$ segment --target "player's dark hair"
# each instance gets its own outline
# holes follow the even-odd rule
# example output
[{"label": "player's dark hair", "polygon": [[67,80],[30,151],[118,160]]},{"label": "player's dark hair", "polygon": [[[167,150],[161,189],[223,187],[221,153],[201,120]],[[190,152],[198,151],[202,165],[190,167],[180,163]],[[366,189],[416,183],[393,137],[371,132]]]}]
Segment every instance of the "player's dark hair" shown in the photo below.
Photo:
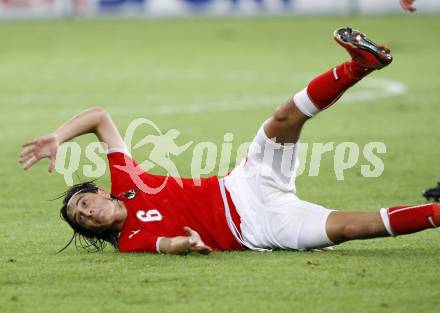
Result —
[{"label": "player's dark hair", "polygon": [[[93,180],[92,181],[84,182],[74,185],[58,197],[56,199],[63,198],[62,206],[60,210],[60,215],[63,220],[67,222],[74,232],[72,237],[65,247],[58,251],[59,253],[65,250],[73,241],[77,249],[82,248],[90,252],[97,252],[101,251],[105,248],[107,243],[110,243],[116,250],[118,247],[118,237],[119,233],[116,231],[108,231],[98,232],[81,227],[68,217],[67,212],[67,206],[71,198],[78,193],[97,193],[99,189]],[[113,195],[111,199],[115,199]]]}]

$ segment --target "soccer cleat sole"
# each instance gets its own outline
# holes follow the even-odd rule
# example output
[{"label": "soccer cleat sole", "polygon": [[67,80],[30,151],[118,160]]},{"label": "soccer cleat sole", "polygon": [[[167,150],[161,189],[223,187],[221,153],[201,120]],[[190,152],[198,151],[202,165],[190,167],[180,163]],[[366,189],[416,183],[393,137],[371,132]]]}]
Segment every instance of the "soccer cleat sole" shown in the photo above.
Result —
[{"label": "soccer cleat sole", "polygon": [[378,45],[369,39],[368,39],[366,35],[356,30],[354,30],[348,27],[338,29],[334,33],[334,39],[342,46],[348,50],[359,49],[366,51],[376,59],[381,65],[376,69],[382,68],[388,65],[392,62],[393,58],[389,50],[384,47]]}]

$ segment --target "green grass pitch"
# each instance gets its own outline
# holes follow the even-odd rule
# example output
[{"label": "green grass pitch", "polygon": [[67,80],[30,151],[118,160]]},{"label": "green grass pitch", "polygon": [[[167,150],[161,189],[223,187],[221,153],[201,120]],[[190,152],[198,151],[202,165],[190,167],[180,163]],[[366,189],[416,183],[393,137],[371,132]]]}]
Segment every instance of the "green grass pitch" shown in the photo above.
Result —
[{"label": "green grass pitch", "polygon": [[[181,133],[177,143],[208,141],[221,143],[225,132],[234,133],[234,146],[252,138],[261,123],[279,103],[303,87],[313,76],[347,59],[346,52],[334,43],[331,36],[333,29],[349,25],[364,31],[376,41],[385,43],[392,48],[395,59],[391,66],[371,76],[346,95],[346,99],[309,123],[303,133],[303,142],[355,142],[362,146],[369,141],[383,141],[387,147],[384,174],[378,178],[365,178],[360,175],[360,163],[345,172],[345,181],[336,181],[331,153],[323,157],[319,177],[301,176],[297,182],[299,196],[306,200],[342,210],[374,210],[395,204],[422,204],[421,191],[440,179],[439,147],[440,85],[440,44],[434,32],[440,28],[439,16],[411,16],[403,14],[389,17],[289,17],[285,18],[139,21],[54,21],[10,22],[0,23],[0,122],[1,128],[0,147],[0,312],[88,313],[101,312],[403,312],[437,312],[439,305],[439,281],[440,231],[431,230],[411,236],[345,243],[330,253],[292,252],[254,253],[215,253],[209,256],[119,255],[109,248],[98,255],[77,251],[72,247],[59,255],[55,253],[70,238],[71,230],[58,218],[59,202],[47,201],[66,189],[63,176],[46,172],[46,162],[24,173],[17,162],[23,141],[56,128],[68,117],[92,105],[101,105],[111,113],[122,131],[133,118],[142,117],[151,119],[163,130],[177,128]],[[191,154],[186,152],[174,160],[182,175],[188,176]],[[98,181],[104,188],[109,186],[108,175]],[[91,136],[77,140],[83,145],[92,140]],[[75,173],[83,178],[82,168]],[[82,157],[82,165],[90,163]]]}]

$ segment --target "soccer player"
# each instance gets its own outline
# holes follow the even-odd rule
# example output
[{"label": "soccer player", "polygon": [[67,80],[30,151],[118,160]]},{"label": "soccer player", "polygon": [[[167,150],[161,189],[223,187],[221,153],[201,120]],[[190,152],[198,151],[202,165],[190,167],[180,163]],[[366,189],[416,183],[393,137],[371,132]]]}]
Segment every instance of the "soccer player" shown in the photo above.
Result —
[{"label": "soccer player", "polygon": [[[90,182],[81,183],[68,189],[64,195],[61,211],[62,218],[74,229],[75,244],[78,238],[83,247],[101,250],[107,241],[121,252],[184,253],[190,252],[209,253],[213,250],[217,251],[250,249],[259,251],[274,249],[306,250],[326,247],[350,240],[402,235],[437,227],[440,223],[440,204],[429,204],[414,206],[396,206],[372,212],[345,212],[329,209],[299,199],[295,194],[294,176],[297,166],[298,142],[303,125],[314,116],[335,103],[346,90],[371,73],[390,64],[392,59],[389,49],[375,44],[362,33],[348,28],[341,28],[334,32],[335,41],[349,52],[351,59],[314,78],[307,87],[278,107],[271,118],[265,121],[257,133],[244,160],[225,178],[211,177],[202,179],[198,185],[192,179],[168,180],[164,188],[157,192],[147,193],[140,187],[144,184],[154,187],[161,186],[165,177],[143,172],[132,158],[109,114],[101,108],[93,108],[79,114],[68,121],[55,131],[24,143],[20,161],[26,170],[43,158],[50,158],[49,173],[54,169],[56,153],[60,144],[86,133],[94,133],[108,148],[108,158],[111,176],[111,191],[107,191]],[[286,155],[290,158],[286,171]]]}]

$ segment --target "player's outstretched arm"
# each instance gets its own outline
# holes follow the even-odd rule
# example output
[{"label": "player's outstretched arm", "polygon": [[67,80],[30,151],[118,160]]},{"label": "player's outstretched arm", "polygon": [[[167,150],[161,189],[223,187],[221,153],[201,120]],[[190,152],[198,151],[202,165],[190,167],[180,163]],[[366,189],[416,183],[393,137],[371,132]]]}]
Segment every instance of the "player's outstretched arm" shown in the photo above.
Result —
[{"label": "player's outstretched arm", "polygon": [[191,252],[197,252],[203,254],[208,254],[213,251],[210,247],[205,245],[197,232],[188,227],[184,227],[185,231],[187,232],[188,236],[181,236],[170,238],[162,238],[159,243],[160,252],[164,253],[175,254],[179,254]]},{"label": "player's outstretched arm", "polygon": [[51,159],[48,168],[49,173],[55,168],[56,155],[59,145],[74,138],[84,134],[93,133],[97,136],[100,141],[107,145],[107,148],[116,148],[125,149],[125,144],[119,132],[108,113],[102,107],[94,107],[78,114],[66,122],[55,131],[33,139],[22,144],[23,149],[19,161],[23,166],[26,171],[41,159],[46,158]]},{"label": "player's outstretched arm", "polygon": [[414,4],[415,0],[400,0],[400,4],[402,8],[406,11],[408,11],[412,12],[416,11],[416,8]]}]

